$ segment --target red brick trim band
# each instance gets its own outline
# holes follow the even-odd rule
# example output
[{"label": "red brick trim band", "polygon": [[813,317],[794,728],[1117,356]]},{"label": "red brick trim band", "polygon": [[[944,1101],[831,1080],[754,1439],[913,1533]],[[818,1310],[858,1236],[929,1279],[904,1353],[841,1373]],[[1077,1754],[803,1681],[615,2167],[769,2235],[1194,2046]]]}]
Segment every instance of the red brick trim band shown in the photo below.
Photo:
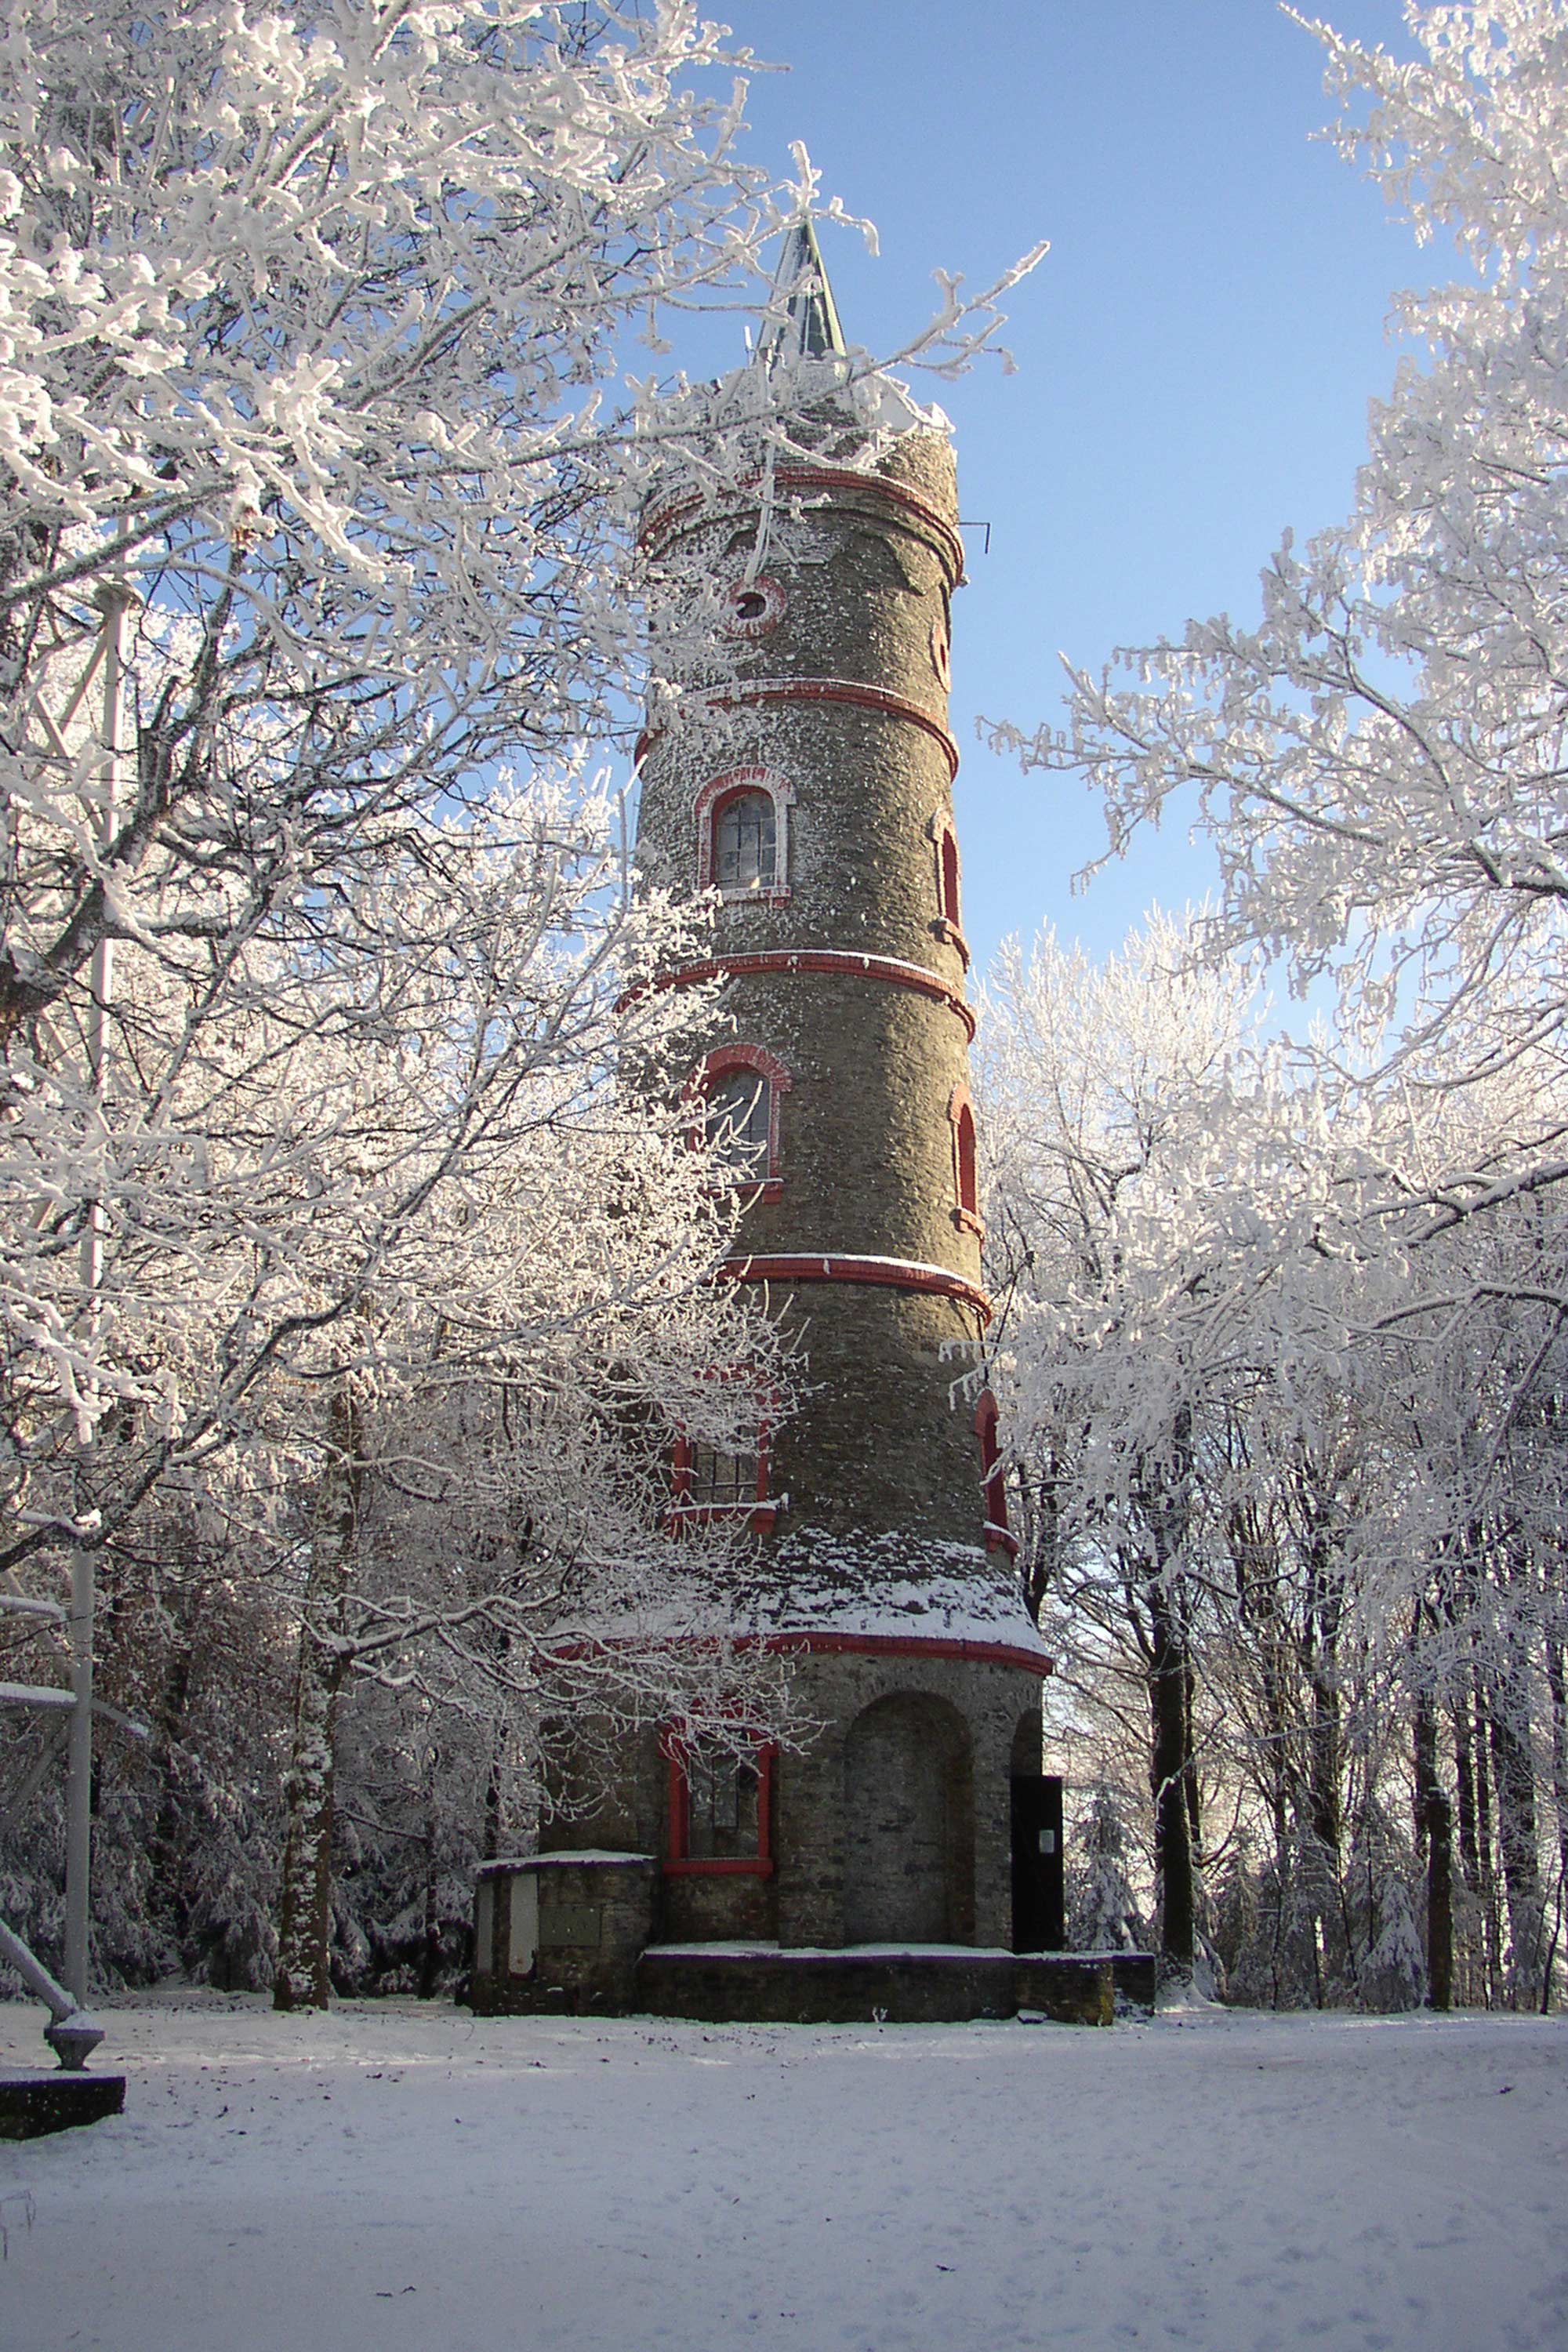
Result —
[{"label": "red brick trim band", "polygon": [[768,974],[820,973],[859,977],[907,988],[944,1004],[962,1021],[971,1042],[975,1034],[975,1015],[956,989],[927,969],[897,960],[845,950],[815,949],[755,951],[710,959],[659,975],[653,985],[658,989],[699,983],[716,977],[741,977]]},{"label": "red brick trim band", "polygon": [[[791,491],[837,490],[870,495],[911,515],[930,530],[942,544],[955,586],[964,578],[964,554],[962,540],[948,520],[917,494],[883,478],[852,469],[812,467],[778,467],[773,477],[776,487]],[[646,549],[678,530],[687,518],[718,510],[702,493],[695,493],[672,501],[646,519],[638,532],[638,544]],[[752,490],[761,488],[761,478],[754,477],[742,488]]]},{"label": "red brick trim band", "polygon": [[782,1633],[762,1637],[762,1645],[767,1652],[877,1654],[912,1657],[932,1655],[1006,1665],[1045,1679],[1054,1673],[1054,1660],[1036,1653],[1018,1649],[1004,1642],[984,1642],[951,1637],[864,1634],[826,1632]]},{"label": "red brick trim band", "polygon": [[868,476],[857,470],[807,466],[799,467],[778,467],[773,477],[777,487],[793,490],[834,489],[859,492],[868,489],[873,496],[916,517],[942,542],[956,586],[964,577],[964,551],[961,538],[951,523],[918,494],[880,476]]},{"label": "red brick trim band", "polygon": [[949,1297],[971,1306],[989,1323],[993,1310],[988,1296],[978,1286],[947,1269],[886,1257],[835,1254],[777,1254],[725,1260],[716,1270],[720,1277],[742,1281],[832,1282],[875,1286],[889,1286],[912,1292]]},{"label": "red brick trim band", "polygon": [[[959,745],[941,719],[920,704],[886,689],[858,681],[800,677],[734,680],[701,698],[715,708],[731,708],[756,702],[810,702],[848,705],[917,725],[937,742],[948,762],[950,784],[956,776],[960,763]],[[659,730],[644,730],[637,741],[634,757],[639,767],[658,740]]]}]

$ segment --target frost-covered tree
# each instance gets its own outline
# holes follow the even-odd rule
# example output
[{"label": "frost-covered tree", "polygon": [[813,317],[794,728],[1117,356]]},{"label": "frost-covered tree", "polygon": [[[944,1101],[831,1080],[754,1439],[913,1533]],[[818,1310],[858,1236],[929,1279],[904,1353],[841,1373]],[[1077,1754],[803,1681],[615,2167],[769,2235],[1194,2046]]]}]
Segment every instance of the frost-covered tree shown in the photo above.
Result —
[{"label": "frost-covered tree", "polygon": [[1067,1869],[1067,1933],[1071,1948],[1086,1951],[1127,1951],[1143,1948],[1148,1930],[1132,1887],[1131,1842],[1113,1792],[1104,1781],[1095,1783],[1069,1850]]},{"label": "frost-covered tree", "polygon": [[[112,1407],[184,1448],[226,1438],[235,1399],[301,1327],[353,1314],[392,1235],[405,1247],[432,1186],[484,1137],[497,1154],[517,1084],[544,1066],[581,1071],[606,1045],[605,1009],[638,964],[626,918],[581,749],[623,711],[637,623],[627,591],[636,499],[657,437],[623,374],[626,332],[709,290],[739,291],[773,210],[767,190],[730,158],[732,94],[700,95],[719,37],[679,6],[623,22],[614,9],[335,6],[261,16],[205,5],[149,12],[110,0],[81,12],[28,4],[11,12],[0,133],[6,316],[0,496],[0,776],[6,805],[0,1030],[5,1058],[6,1330],[16,1391],[9,1468],[30,1488],[55,1432],[89,1430]],[[89,696],[71,708],[104,598],[135,597],[125,645],[132,709],[111,776]],[[91,1219],[106,1230],[109,1290],[165,1307],[165,1331],[73,1296],[79,1231]],[[102,1051],[92,1050],[93,953],[110,937],[118,955]],[[46,1539],[56,1498],[29,1496],[6,1556]],[[265,1296],[284,1266],[301,1278],[294,1299]],[[583,936],[592,947],[570,967],[554,947]]]},{"label": "frost-covered tree", "polygon": [[1286,959],[1297,982],[1337,977],[1346,1049],[1415,1057],[1440,1046],[1443,1085],[1545,1051],[1553,1072],[1502,1165],[1450,1169],[1432,1189],[1446,1217],[1562,1172],[1561,1033],[1568,1002],[1565,730],[1568,727],[1568,612],[1563,605],[1568,206],[1560,164],[1568,132],[1568,7],[1560,0],[1492,0],[1492,5],[1407,7],[1425,59],[1405,64],[1313,24],[1342,110],[1337,137],[1426,241],[1453,238],[1472,274],[1455,285],[1396,299],[1392,322],[1425,355],[1403,360],[1389,397],[1375,404],[1352,517],[1299,549],[1288,540],[1262,576],[1263,611],[1256,626],[1227,616],[1191,624],[1182,640],[1121,654],[1101,673],[1073,672],[1069,720],[1025,742],[1029,761],[1084,772],[1103,796],[1113,852],[1142,824],[1191,804],[1220,865],[1222,900],[1205,929],[1214,951],[1256,943]]},{"label": "frost-covered tree", "polygon": [[[142,1627],[138,1656],[169,1687],[137,1783],[173,1864],[187,1778],[186,1599],[258,1580],[271,1607],[229,1611],[266,1651],[267,1686],[292,1651],[292,1730],[271,1719],[234,1777],[286,1773],[284,1993],[325,1990],[337,1748],[354,1691],[378,1691],[411,1758],[419,1708],[495,1708],[526,1777],[550,1709],[711,1706],[734,1657],[670,1638],[714,1618],[723,1548],[710,1536],[668,1543],[663,1473],[673,1428],[739,1444],[744,1385],[704,1377],[740,1365],[787,1400],[771,1329],[732,1288],[708,1281],[734,1221],[679,1103],[701,1003],[643,986],[658,962],[691,961],[705,916],[635,897],[597,758],[627,743],[654,657],[688,675],[714,614],[640,612],[636,522],[650,485],[671,471],[717,489],[760,465],[807,394],[786,364],[752,371],[728,402],[633,373],[689,308],[761,304],[758,248],[814,184],[779,191],[737,160],[745,58],[689,7],[340,0],[269,10],[22,0],[7,13],[0,136],[0,787],[5,798],[0,947],[0,1469],[8,1507],[0,1566],[47,1597],[68,1549],[96,1551],[110,1622]],[[951,292],[921,343],[939,364],[960,364],[989,331]],[[222,1895],[200,1873],[166,1923],[175,1947],[221,1932]],[[185,1592],[159,1589],[170,1515],[189,1539]],[[56,1639],[37,1615],[7,1623],[9,1649]]]},{"label": "frost-covered tree", "polygon": [[1456,1981],[1488,1999],[1545,1997],[1550,1876],[1562,1879],[1543,1828],[1543,1796],[1561,1782],[1561,1558],[1557,1537],[1563,1245],[1565,839],[1564,440],[1568,217],[1559,162],[1568,130],[1568,9],[1556,0],[1408,7],[1423,58],[1405,65],[1319,25],[1345,155],[1360,161],[1423,240],[1452,238],[1468,277],[1395,302],[1393,323],[1414,348],[1373,417],[1349,520],[1273,559],[1256,625],[1222,615],[1072,676],[1068,723],[1013,740],[1037,767],[1085,773],[1103,796],[1113,855],[1144,822],[1190,811],[1215,850],[1221,886],[1191,945],[1218,971],[1238,950],[1277,957],[1298,987],[1337,985],[1338,1023],[1316,1042],[1306,1126],[1252,1200],[1260,1247],[1230,1261],[1240,1286],[1209,1270],[1181,1306],[1192,1223],[1168,1203],[1165,1259],[1176,1278],[1156,1356],[1200,1329],[1202,1297],[1247,1308],[1205,1360],[1229,1363],[1219,1416],[1195,1427],[1178,1487],[1227,1498],[1207,1524],[1205,1593],[1226,1631],[1207,1666],[1228,1718],[1248,1723],[1254,1792],[1273,1822],[1270,1906],[1328,1987],[1400,1973],[1398,1921],[1355,1910],[1349,1857],[1393,1850],[1372,1832],[1403,1742],[1388,1738],[1389,1709],[1407,1710],[1435,1989],[1445,1987],[1450,1931]]},{"label": "frost-covered tree", "polygon": [[1061,1666],[1059,1732],[1079,1776],[1149,1785],[1145,1833],[1167,1966],[1185,1973],[1200,1957],[1206,1916],[1234,1996],[1282,2002],[1409,2001],[1426,1980],[1411,1961],[1422,1872],[1432,1990],[1535,2005],[1548,1994],[1548,1916],[1561,1873],[1563,1507],[1562,1223],[1550,1192],[1434,1230],[1429,1172],[1498,1160],[1525,1126],[1535,1081],[1517,1067],[1455,1093],[1399,1083],[1346,1091],[1256,1037],[1246,975],[1198,968],[1186,927],[1159,922],[1100,968],[1047,938],[1028,961],[1009,950],[987,996],[978,1065],[988,1147],[987,1254],[1000,1300],[994,1379],[1006,1396],[1026,1573]]},{"label": "frost-covered tree", "polygon": [[1015,943],[1005,949],[985,1000],[977,1068],[988,1160],[987,1247],[991,1285],[1002,1306],[995,1338],[1017,1455],[1025,1575],[1076,1689],[1145,1729],[1161,1949],[1169,1970],[1190,1978],[1198,1947],[1203,1834],[1195,1643],[1205,1596],[1199,1569],[1202,1486],[1197,1460],[1218,1380],[1234,1361],[1247,1294],[1235,1263],[1255,1223],[1256,1165],[1271,1125],[1247,1094],[1240,1066],[1250,1031],[1247,975],[1180,974],[1187,945],[1183,927],[1159,921],[1101,968],[1046,935],[1026,961]]}]

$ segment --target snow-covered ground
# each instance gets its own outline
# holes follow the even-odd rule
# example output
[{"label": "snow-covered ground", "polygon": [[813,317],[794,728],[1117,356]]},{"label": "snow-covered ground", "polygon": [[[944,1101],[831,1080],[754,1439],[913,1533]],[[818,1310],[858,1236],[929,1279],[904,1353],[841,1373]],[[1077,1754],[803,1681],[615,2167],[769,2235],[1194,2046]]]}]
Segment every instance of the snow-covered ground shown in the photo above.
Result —
[{"label": "snow-covered ground", "polygon": [[[485,2021],[417,2002],[349,2005],[324,2018],[276,2019],[260,2000],[184,1995],[110,2005],[103,2058],[130,2075],[123,2118],[45,2141],[0,2145],[0,2341],[8,2352],[633,2352],[777,2347],[795,2352],[990,2352],[999,2347],[1399,2347],[1473,2352],[1568,2347],[1568,2022],[1510,2019],[1275,2019],[1196,2011],[1110,2032],[1017,2024],[871,2029],[711,2028],[647,2021]],[[38,2011],[0,2004],[0,2061],[35,2063]]]}]

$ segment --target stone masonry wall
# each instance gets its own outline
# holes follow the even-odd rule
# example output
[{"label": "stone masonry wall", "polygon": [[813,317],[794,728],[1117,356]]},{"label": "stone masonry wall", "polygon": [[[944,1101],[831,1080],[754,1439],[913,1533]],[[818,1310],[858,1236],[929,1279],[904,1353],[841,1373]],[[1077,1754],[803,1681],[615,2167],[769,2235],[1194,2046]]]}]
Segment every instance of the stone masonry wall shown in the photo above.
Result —
[{"label": "stone masonry wall", "polygon": [[[1015,1738],[1023,1718],[1038,1717],[1038,1680],[1026,1671],[988,1660],[883,1653],[814,1653],[799,1657],[795,1668],[800,1717],[821,1726],[803,1748],[780,1753],[773,1770],[774,1877],[767,1880],[731,1874],[665,1876],[656,1907],[659,1939],[775,1937],[787,1946],[836,1946],[845,1939],[848,1887],[884,1870],[889,1822],[908,1801],[901,1776],[847,1786],[847,1759],[855,1726],[867,1709],[888,1698],[915,1698],[952,1713],[962,1726],[963,1769],[955,1776],[963,1811],[950,1817],[949,1904],[942,1934],[914,1938],[1006,1948],[1012,1934],[1009,1781]],[[667,1854],[668,1770],[654,1733],[638,1733],[625,1742],[625,1765],[600,1805],[552,1824],[545,1847],[605,1846]],[[861,1745],[861,1757],[899,1775],[899,1750]],[[864,1914],[868,1940],[889,1940]]]}]

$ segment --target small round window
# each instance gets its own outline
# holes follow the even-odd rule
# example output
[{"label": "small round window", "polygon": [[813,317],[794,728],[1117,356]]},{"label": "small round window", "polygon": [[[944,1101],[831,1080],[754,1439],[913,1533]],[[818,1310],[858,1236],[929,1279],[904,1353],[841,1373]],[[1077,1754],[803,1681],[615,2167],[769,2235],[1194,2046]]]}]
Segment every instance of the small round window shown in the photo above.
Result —
[{"label": "small round window", "polygon": [[951,685],[951,667],[948,635],[945,622],[939,618],[932,621],[930,638],[931,654],[935,674],[944,688]]},{"label": "small round window", "polygon": [[725,593],[724,627],[731,634],[744,637],[761,637],[776,626],[784,610],[785,595],[776,581],[764,575],[749,582],[744,580],[731,583]]}]

